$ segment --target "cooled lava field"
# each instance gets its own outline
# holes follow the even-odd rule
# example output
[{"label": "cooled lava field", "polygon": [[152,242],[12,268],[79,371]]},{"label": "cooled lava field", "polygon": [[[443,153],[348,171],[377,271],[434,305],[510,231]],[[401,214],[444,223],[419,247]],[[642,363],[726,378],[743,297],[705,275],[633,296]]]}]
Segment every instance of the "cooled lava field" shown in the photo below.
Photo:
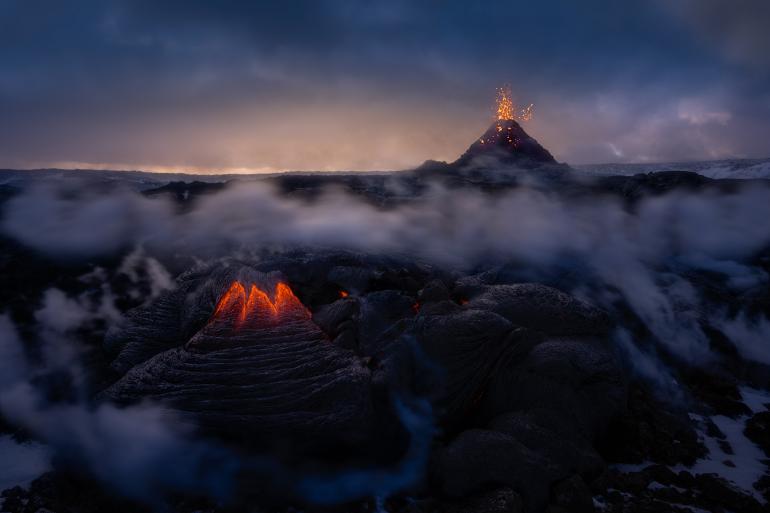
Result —
[{"label": "cooled lava field", "polygon": [[133,511],[229,512],[606,512],[767,511],[770,494],[770,222],[770,183],[764,180],[711,179],[686,169],[630,175],[591,175],[558,162],[513,120],[491,128],[454,163],[430,162],[410,171],[370,174],[295,174],[165,182],[162,175],[97,172],[0,172],[0,433],[7,467],[18,468],[27,486],[7,486],[2,509],[13,513]]}]

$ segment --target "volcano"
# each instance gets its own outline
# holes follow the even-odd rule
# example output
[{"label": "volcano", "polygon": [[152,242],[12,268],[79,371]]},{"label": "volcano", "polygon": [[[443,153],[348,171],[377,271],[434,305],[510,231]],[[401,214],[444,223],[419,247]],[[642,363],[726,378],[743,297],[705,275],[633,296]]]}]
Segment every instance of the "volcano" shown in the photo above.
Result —
[{"label": "volcano", "polygon": [[452,166],[498,164],[536,165],[543,164],[553,164],[557,162],[549,151],[542,146],[524,130],[515,119],[498,119],[452,164]]},{"label": "volcano", "polygon": [[519,110],[514,102],[510,87],[506,86],[498,89],[497,94],[496,119],[482,135],[455,161],[447,166],[456,168],[461,167],[482,168],[506,165],[529,168],[558,163],[552,155],[523,129],[519,122],[526,122],[532,119],[533,103]]}]

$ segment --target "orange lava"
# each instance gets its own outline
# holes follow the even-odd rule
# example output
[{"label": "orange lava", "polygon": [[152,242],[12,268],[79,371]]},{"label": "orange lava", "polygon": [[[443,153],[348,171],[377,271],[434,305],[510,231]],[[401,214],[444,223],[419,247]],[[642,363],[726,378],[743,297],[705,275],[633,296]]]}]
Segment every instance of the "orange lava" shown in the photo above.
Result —
[{"label": "orange lava", "polygon": [[236,280],[222,296],[217,304],[211,319],[217,319],[232,311],[237,315],[237,324],[242,324],[248,319],[258,317],[267,320],[276,321],[280,318],[288,316],[310,318],[311,315],[309,311],[294,294],[290,287],[283,282],[279,282],[275,289],[272,300],[265,291],[251,283],[247,296],[246,288],[241,282]]},{"label": "orange lava", "polygon": [[[508,85],[497,90],[497,117],[498,121],[514,120],[519,121],[530,121],[532,117],[533,104],[529,104],[527,107],[520,109],[517,113],[517,108],[513,101],[511,89]],[[498,131],[502,131],[502,127],[498,125]]]},{"label": "orange lava", "polygon": [[341,290],[339,292],[340,298],[345,298],[349,296],[349,293],[347,291]]}]

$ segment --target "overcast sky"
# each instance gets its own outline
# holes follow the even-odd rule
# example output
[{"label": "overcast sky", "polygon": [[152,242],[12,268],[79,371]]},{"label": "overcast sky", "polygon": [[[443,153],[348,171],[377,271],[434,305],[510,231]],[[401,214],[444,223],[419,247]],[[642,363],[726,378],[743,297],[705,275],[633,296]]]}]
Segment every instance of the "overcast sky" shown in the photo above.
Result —
[{"label": "overcast sky", "polygon": [[609,0],[493,1],[317,0],[280,2],[117,0],[0,0],[0,167],[98,167],[194,171],[275,170],[398,169],[417,165],[426,159],[453,160],[486,129],[492,118],[495,87],[508,83],[520,103],[534,103],[534,119],[523,126],[561,161],[573,163],[666,161],[770,156],[770,2],[763,0]]}]

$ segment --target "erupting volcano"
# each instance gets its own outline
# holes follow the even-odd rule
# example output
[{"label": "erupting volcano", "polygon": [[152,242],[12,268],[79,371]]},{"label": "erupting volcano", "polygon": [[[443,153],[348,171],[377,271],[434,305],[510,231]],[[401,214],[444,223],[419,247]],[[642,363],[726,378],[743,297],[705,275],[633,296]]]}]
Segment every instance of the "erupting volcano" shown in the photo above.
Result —
[{"label": "erupting volcano", "polygon": [[247,295],[247,287],[236,279],[218,301],[210,322],[225,320],[232,320],[235,326],[239,327],[248,321],[263,325],[273,325],[283,320],[304,319],[310,318],[311,314],[296,296],[287,284],[280,282],[276,285],[272,301],[266,292],[253,283],[249,287]]},{"label": "erupting volcano", "polygon": [[499,88],[497,94],[497,118],[482,136],[470,146],[460,158],[452,164],[456,165],[477,164],[485,165],[488,158],[493,163],[537,164],[556,163],[554,157],[533,138],[526,133],[519,123],[530,121],[532,117],[533,103],[520,109],[514,104],[510,87]]}]

